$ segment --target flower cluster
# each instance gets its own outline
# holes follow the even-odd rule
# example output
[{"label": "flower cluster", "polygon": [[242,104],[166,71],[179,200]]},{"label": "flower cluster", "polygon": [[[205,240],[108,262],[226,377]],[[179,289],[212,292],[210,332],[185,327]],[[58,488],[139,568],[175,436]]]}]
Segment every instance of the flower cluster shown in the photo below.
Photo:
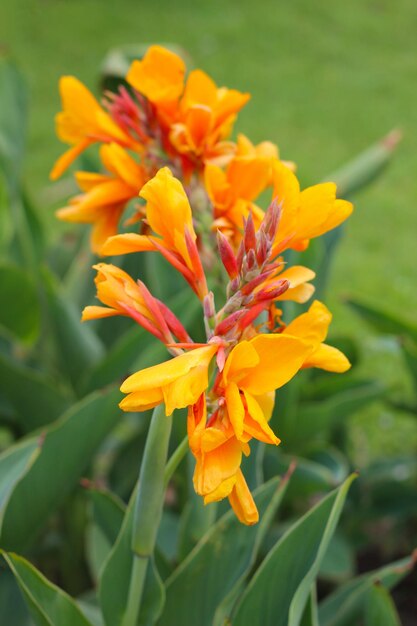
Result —
[{"label": "flower cluster", "polygon": [[[143,411],[164,403],[167,415],[187,406],[189,445],[195,460],[194,488],[207,503],[227,498],[241,522],[253,525],[259,516],[241,469],[242,455],[249,455],[252,439],[277,446],[281,442],[269,425],[275,401],[275,392],[292,379],[301,368],[316,367],[335,372],[347,371],[350,363],[340,351],[324,343],[332,317],[325,305],[315,300],[307,311],[286,324],[281,306],[285,300],[304,304],[313,294],[314,271],[299,265],[287,266],[285,250],[304,251],[312,240],[342,223],[352,211],[352,204],[336,198],[336,185],[324,183],[301,190],[292,164],[281,160],[275,145],[267,141],[256,146],[241,134],[235,143],[228,139],[237,113],[250,96],[216,85],[203,71],[194,70],[185,78],[185,65],[178,55],[158,46],[151,46],[142,60],[133,62],[126,79],[131,88],[121,88],[117,94],[107,94],[103,108],[78,80],[68,76],[60,82],[64,111],[57,116],[58,135],[73,146],[56,163],[52,174],[55,178],[89,145],[98,141],[105,174],[78,172],[76,178],[83,193],[70,201],[69,206],[59,211],[61,219],[93,223],[92,247],[103,256],[145,252],[159,253],[182,275],[201,302],[206,332],[205,343],[195,343],[173,311],[152,295],[141,280],[135,280],[116,266],[104,263],[97,264],[97,296],[104,306],[87,306],[82,314],[84,320],[120,315],[128,316],[164,343],[174,358],[130,375],[120,388],[126,395],[120,406],[125,411]],[[119,220],[130,200],[137,198],[134,217],[135,232],[119,233]],[[210,286],[218,260],[224,268],[224,298],[216,304]],[[269,188],[272,202],[265,212],[256,202],[259,195]]]}]

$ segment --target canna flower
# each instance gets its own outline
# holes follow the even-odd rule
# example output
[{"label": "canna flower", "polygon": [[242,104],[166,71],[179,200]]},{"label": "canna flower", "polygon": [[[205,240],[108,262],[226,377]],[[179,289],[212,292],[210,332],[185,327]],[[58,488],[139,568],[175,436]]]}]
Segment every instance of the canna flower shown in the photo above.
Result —
[{"label": "canna flower", "polygon": [[147,98],[150,102],[156,106],[161,117],[167,122],[175,115],[179,98],[184,90],[185,65],[181,57],[169,50],[157,45],[149,47],[142,60],[134,60],[126,77],[127,82],[136,90]]},{"label": "canna flower", "polygon": [[76,172],[76,179],[79,186],[84,193],[71,199],[69,205],[57,211],[57,216],[64,221],[93,224],[93,229],[91,235],[91,245],[93,252],[100,254],[106,240],[117,233],[120,218],[128,202],[137,196],[147,178],[145,169],[140,165],[118,144],[113,143],[101,146],[100,155],[103,164],[108,173],[104,174],[89,172]]},{"label": "canna flower", "polygon": [[214,82],[207,74],[200,70],[194,70],[189,75],[185,87],[184,93],[180,101],[177,121],[171,127],[169,138],[172,145],[176,151],[192,160],[199,159],[204,162],[212,161],[223,162],[229,158],[234,152],[234,145],[224,141],[230,134],[237,114],[250,98],[249,94],[245,94],[235,90],[230,90],[224,87],[218,88]]},{"label": "canna flower", "polygon": [[352,212],[353,206],[350,202],[336,198],[336,185],[332,183],[324,183],[313,186],[301,191],[299,183],[293,172],[282,162],[276,161],[273,166],[273,193],[274,199],[281,208],[281,216],[274,246],[274,253],[278,254],[286,248],[290,248],[301,251],[306,249],[311,239],[319,236],[340,225]]},{"label": "canna flower", "polygon": [[158,171],[157,175],[148,182],[141,190],[140,196],[147,201],[145,210],[146,220],[155,235],[141,235],[133,233],[118,235],[109,238],[101,252],[106,255],[114,255],[145,251],[153,251],[158,250],[184,277],[202,300],[207,293],[207,285],[196,244],[196,235],[193,225],[191,208],[185,191],[179,180],[175,179],[170,170],[166,167]]},{"label": "canna flower", "polygon": [[116,142],[125,146],[131,143],[129,136],[114,122],[109,114],[105,112],[92,94],[79,80],[72,76],[65,76],[60,79],[59,85],[63,111],[56,115],[56,129],[58,137],[65,143],[73,146],[59,158],[52,169],[50,176],[52,180],[58,179],[69,166],[88,146],[96,142]]},{"label": "canna flower", "polygon": [[126,272],[116,266],[109,264],[102,263],[92,266],[98,271],[95,280],[97,291],[97,297],[105,306],[88,306],[84,308],[82,315],[82,321],[97,319],[121,315],[130,317],[164,343],[173,344],[173,335],[182,342],[190,342],[191,340],[181,323],[167,306],[152,296],[144,284],[140,281],[135,282]]},{"label": "canna flower", "polygon": [[323,343],[327,336],[329,326],[333,317],[330,312],[324,304],[316,300],[312,304],[307,312],[294,319],[283,331],[282,336],[289,334],[305,341],[311,342],[315,348],[304,362],[302,367],[315,367],[333,372],[343,373],[350,368],[350,363],[344,354],[339,350],[333,347]]},{"label": "canna flower", "polygon": [[223,499],[227,497],[239,520],[243,523],[252,525],[257,522],[259,518],[257,509],[240,468],[242,454],[249,455],[249,444],[239,442],[234,435],[230,422],[220,418],[218,414],[210,419],[207,424],[206,396],[202,395],[194,405],[189,407],[187,423],[187,428],[190,448],[196,459],[196,464],[193,479],[194,487],[197,493],[204,497],[205,504]]},{"label": "canna flower", "polygon": [[174,410],[189,406],[195,403],[208,386],[208,370],[211,360],[219,348],[215,343],[199,347],[177,356],[169,361],[144,369],[132,375],[126,379],[121,387],[121,392],[129,394],[120,402],[120,407],[125,411],[143,411],[156,406],[164,402],[167,415],[171,415]]}]

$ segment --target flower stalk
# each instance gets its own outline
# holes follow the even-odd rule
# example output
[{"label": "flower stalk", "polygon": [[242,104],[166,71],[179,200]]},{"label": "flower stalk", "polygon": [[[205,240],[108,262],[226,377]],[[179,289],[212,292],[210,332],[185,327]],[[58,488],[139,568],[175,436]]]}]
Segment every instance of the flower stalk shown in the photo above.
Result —
[{"label": "flower stalk", "polygon": [[131,546],[134,556],[128,601],[122,626],[136,626],[140,611],[142,595],[149,561],[153,553],[162,512],[165,489],[165,468],[173,417],[165,415],[163,403],[154,409],[146,442],[144,454],[140,469],[139,484],[135,505],[133,528],[131,542]]}]

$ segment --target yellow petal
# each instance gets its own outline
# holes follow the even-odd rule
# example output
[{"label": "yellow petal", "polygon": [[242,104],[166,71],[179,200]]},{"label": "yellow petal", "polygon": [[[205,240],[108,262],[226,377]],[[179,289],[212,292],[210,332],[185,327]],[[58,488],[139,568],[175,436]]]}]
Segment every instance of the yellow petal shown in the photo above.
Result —
[{"label": "yellow petal", "polygon": [[137,60],[133,62],[127,74],[126,79],[133,87],[148,98],[151,102],[158,103],[171,102],[179,97],[183,89],[183,82],[185,71],[185,65],[181,57],[170,51],[160,46],[155,45],[150,47],[141,61]]},{"label": "yellow petal", "polygon": [[304,364],[304,367],[315,367],[333,372],[342,373],[350,369],[351,365],[348,359],[341,351],[334,347],[322,343],[315,352],[309,356],[307,360]]},{"label": "yellow petal", "polygon": [[256,505],[251,494],[246,482],[240,469],[239,469],[236,475],[236,482],[232,491],[229,497],[229,501],[236,515],[240,522],[248,525],[252,525],[257,523],[259,519],[259,516]]},{"label": "yellow petal", "polygon": [[209,503],[222,500],[230,494],[236,482],[236,475],[235,475],[227,479],[220,484],[219,487],[209,494],[204,497],[204,504],[209,504]]},{"label": "yellow petal", "polygon": [[137,392],[131,393],[122,400],[119,405],[121,409],[127,412],[141,412],[155,407],[163,402],[163,397],[162,390],[158,388],[151,388],[153,389],[142,390]]},{"label": "yellow petal", "polygon": [[307,312],[294,319],[285,329],[284,335],[288,334],[294,336],[301,338],[314,343],[316,347],[326,338],[329,326],[331,322],[332,316],[330,312],[324,304],[316,300],[312,304]]},{"label": "yellow petal", "polygon": [[[247,432],[252,436],[266,443],[277,445],[280,443],[280,439],[277,437],[268,424],[267,419],[263,412],[261,407],[253,395],[245,391],[245,397],[249,415],[255,424],[251,424],[250,420],[246,419],[245,422],[245,431]],[[255,428],[251,428],[252,425]]]},{"label": "yellow petal", "polygon": [[223,372],[223,377],[226,384],[232,380],[237,383],[238,383],[241,378],[245,376],[247,370],[253,368],[258,365],[260,360],[257,352],[251,342],[245,340],[238,343],[232,350],[227,358]]},{"label": "yellow petal", "polygon": [[87,321],[95,319],[100,319],[118,315],[121,313],[114,309],[98,306],[88,306],[83,309],[82,315],[82,321]]},{"label": "yellow petal", "polygon": [[241,438],[243,432],[245,412],[238,387],[234,382],[230,382],[227,386],[225,392],[225,396],[228,416],[233,427],[237,439]]},{"label": "yellow petal", "polygon": [[270,335],[260,334],[249,342],[255,350],[260,361],[257,366],[247,371],[246,375],[239,380],[239,387],[256,396],[279,388],[290,380],[300,368],[313,349],[310,344],[298,338],[282,334],[278,335]]},{"label": "yellow petal", "polygon": [[101,254],[107,256],[118,255],[143,251],[155,251],[155,249],[150,238],[146,236],[133,233],[128,233],[126,234],[116,235],[108,239],[101,249]]}]

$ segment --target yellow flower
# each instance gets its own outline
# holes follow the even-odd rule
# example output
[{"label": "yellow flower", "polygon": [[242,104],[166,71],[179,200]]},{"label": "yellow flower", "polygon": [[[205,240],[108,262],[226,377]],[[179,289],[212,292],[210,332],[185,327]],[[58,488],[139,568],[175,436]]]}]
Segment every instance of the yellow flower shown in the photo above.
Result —
[{"label": "yellow flower", "polygon": [[341,373],[347,371],[350,367],[350,363],[344,354],[339,350],[333,347],[323,343],[327,336],[329,326],[331,322],[332,316],[330,312],[324,304],[316,300],[312,304],[307,313],[302,314],[293,320],[284,330],[282,336],[288,334],[299,338],[314,345],[314,350],[310,353],[303,364],[303,368],[310,367],[315,367],[329,371]]},{"label": "yellow flower", "polygon": [[91,247],[95,253],[100,254],[103,245],[108,238],[118,232],[118,223],[127,203],[132,199],[136,197],[146,180],[146,173],[143,167],[137,163],[120,145],[114,143],[101,146],[100,157],[108,174],[101,174],[89,172],[76,172],[77,183],[84,193],[71,199],[69,206],[59,209],[56,214],[62,220],[72,222],[93,224],[93,229],[91,235]]},{"label": "yellow flower", "polygon": [[278,254],[286,248],[292,248],[296,250],[305,250],[309,243],[310,239],[317,237],[340,225],[351,213],[354,205],[344,200],[336,199],[336,185],[332,183],[324,183],[313,186],[301,191],[299,183],[293,172],[282,162],[276,161],[273,165],[273,196],[282,208],[281,216],[274,247],[274,254]]},{"label": "yellow flower", "polygon": [[109,238],[101,250],[104,255],[115,255],[135,252],[159,250],[172,265],[181,272],[192,287],[202,299],[207,293],[207,286],[203,270],[196,246],[196,235],[193,225],[191,208],[186,194],[180,181],[174,178],[168,167],[159,170],[155,177],[150,180],[141,190],[140,196],[147,201],[146,210],[146,220],[156,236],[146,236],[133,233],[118,235]]},{"label": "yellow flower", "polygon": [[65,76],[60,79],[59,85],[63,109],[56,117],[56,129],[58,137],[64,142],[73,146],[57,160],[50,175],[53,180],[57,179],[82,152],[90,145],[95,142],[115,142],[125,145],[130,145],[131,140],[103,109],[91,93],[79,80],[72,76]]},{"label": "yellow flower", "polygon": [[251,525],[257,522],[259,518],[257,509],[240,468],[242,454],[249,455],[249,446],[237,440],[229,421],[221,418],[220,413],[215,414],[207,424],[206,402],[203,394],[196,404],[189,408],[187,426],[190,448],[196,459],[196,464],[193,479],[195,491],[204,498],[205,504],[228,497],[231,504],[240,522]]},{"label": "yellow flower", "polygon": [[130,394],[119,403],[122,409],[129,412],[146,410],[164,402],[167,415],[171,415],[176,408],[183,408],[196,403],[199,397],[208,388],[208,367],[219,346],[211,344],[187,352],[168,361],[142,370],[128,377],[121,387],[121,392]]}]

